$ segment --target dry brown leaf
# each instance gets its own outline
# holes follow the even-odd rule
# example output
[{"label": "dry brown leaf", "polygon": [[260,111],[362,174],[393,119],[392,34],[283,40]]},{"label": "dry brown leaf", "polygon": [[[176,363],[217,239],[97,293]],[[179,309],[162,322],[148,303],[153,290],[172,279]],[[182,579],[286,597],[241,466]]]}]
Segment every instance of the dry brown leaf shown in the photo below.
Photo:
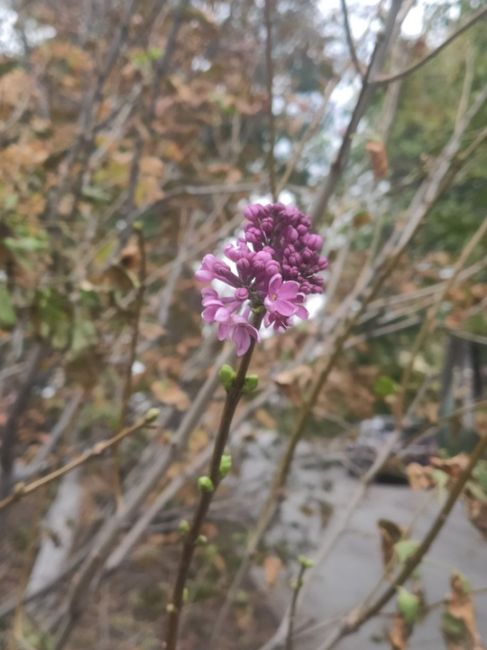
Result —
[{"label": "dry brown leaf", "polygon": [[275,430],[277,425],[274,419],[266,410],[261,408],[256,411],[255,417],[259,424],[266,428],[270,430]]},{"label": "dry brown leaf", "polygon": [[391,520],[381,519],[377,523],[381,537],[381,544],[383,564],[386,569],[391,570],[392,568],[392,561],[394,557],[394,547],[396,543],[403,539],[404,533],[404,529]]},{"label": "dry brown leaf", "polygon": [[383,142],[379,141],[369,141],[366,145],[366,149],[369,155],[375,178],[380,179],[387,176],[389,170],[387,153]]},{"label": "dry brown leaf", "polygon": [[444,459],[436,457],[431,457],[431,465],[437,469],[442,470],[454,479],[456,479],[468,465],[469,459],[468,454],[461,453],[449,459]]},{"label": "dry brown leaf", "polygon": [[151,390],[155,398],[162,403],[173,406],[179,410],[184,411],[189,407],[190,401],[188,396],[176,383],[169,380],[162,381],[156,381],[151,384]]},{"label": "dry brown leaf", "polygon": [[264,563],[264,567],[266,583],[269,587],[273,587],[282,568],[282,562],[279,557],[274,555],[270,555],[265,558]]},{"label": "dry brown leaf", "polygon": [[395,650],[406,650],[407,646],[407,641],[409,634],[409,630],[406,622],[400,614],[396,614],[394,617],[392,626],[388,632],[388,639],[392,649]]},{"label": "dry brown leaf", "polygon": [[138,269],[140,262],[140,253],[138,245],[135,241],[130,241],[123,249],[120,254],[120,263],[126,268],[130,270]]},{"label": "dry brown leaf", "polygon": [[410,486],[414,490],[425,490],[434,487],[435,483],[431,468],[423,466],[417,463],[409,463],[406,468],[406,473]]},{"label": "dry brown leaf", "polygon": [[31,92],[35,86],[29,74],[20,68],[16,68],[0,77],[0,108],[4,106],[15,107],[22,103]]},{"label": "dry brown leaf", "polygon": [[487,538],[487,502],[483,502],[477,499],[472,498],[468,497],[466,500],[467,502],[467,507],[468,515],[471,521],[478,530]]},{"label": "dry brown leaf", "polygon": [[313,374],[312,368],[306,365],[300,365],[295,368],[280,373],[274,377],[274,381],[281,389],[292,403],[298,406],[301,404],[303,397],[303,393]]},{"label": "dry brown leaf", "polygon": [[465,630],[465,637],[459,645],[459,640],[455,633],[455,638],[450,638],[443,625],[443,629],[446,638],[448,650],[452,650],[455,648],[465,648],[465,650],[485,650],[477,628],[474,604],[469,588],[461,574],[457,573],[453,573],[451,577],[451,592],[446,601],[445,614],[464,626]]},{"label": "dry brown leaf", "polygon": [[163,177],[164,171],[164,165],[162,161],[157,157],[153,156],[144,156],[140,162],[140,172],[145,175],[152,176],[159,178]]},{"label": "dry brown leaf", "polygon": [[292,385],[297,382],[300,383],[307,382],[312,375],[312,370],[309,366],[305,365],[300,365],[290,370],[284,371],[280,373],[274,377],[274,382],[279,386],[283,387]]}]

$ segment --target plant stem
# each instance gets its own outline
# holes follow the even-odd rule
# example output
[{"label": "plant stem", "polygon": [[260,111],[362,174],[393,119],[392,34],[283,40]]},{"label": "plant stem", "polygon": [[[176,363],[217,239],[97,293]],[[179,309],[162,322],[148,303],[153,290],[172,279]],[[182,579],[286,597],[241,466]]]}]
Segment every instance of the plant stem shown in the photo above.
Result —
[{"label": "plant stem", "polygon": [[[165,640],[163,644],[163,650],[176,650],[179,626],[182,607],[184,603],[184,592],[193,556],[203,524],[217,488],[221,481],[220,468],[221,460],[228,440],[230,429],[235,412],[242,395],[247,372],[255,345],[256,340],[252,339],[250,347],[242,359],[232,386],[228,389],[217,435],[215,441],[208,474],[214,488],[211,492],[202,491],[190,528],[186,535],[170,602],[167,608],[168,618]],[[254,326],[259,329],[263,316],[259,314],[254,321]]]},{"label": "plant stem", "polygon": [[290,613],[288,623],[288,627],[286,639],[286,650],[293,650],[293,644],[294,624],[298,598],[302,587],[304,574],[306,570],[306,565],[302,564],[299,571],[293,591],[292,601],[291,602]]}]

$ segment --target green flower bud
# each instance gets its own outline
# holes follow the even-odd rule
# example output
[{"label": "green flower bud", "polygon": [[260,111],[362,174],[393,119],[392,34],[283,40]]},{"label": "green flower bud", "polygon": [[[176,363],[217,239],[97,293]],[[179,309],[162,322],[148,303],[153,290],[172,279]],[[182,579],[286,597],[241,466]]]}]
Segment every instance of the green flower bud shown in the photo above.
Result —
[{"label": "green flower bud", "polygon": [[258,375],[254,374],[249,374],[251,375],[247,375],[244,382],[243,391],[244,394],[249,394],[253,392],[257,389],[259,380]]},{"label": "green flower bud", "polygon": [[146,412],[144,420],[149,423],[154,421],[159,417],[160,411],[158,408],[151,408]]},{"label": "green flower bud", "polygon": [[305,569],[309,569],[313,567],[314,565],[314,561],[307,557],[303,555],[299,555],[298,560],[299,564]]},{"label": "green flower bud", "polygon": [[232,386],[235,380],[236,374],[235,370],[228,364],[224,364],[220,369],[218,374],[221,382],[223,386],[228,391]]},{"label": "green flower bud", "polygon": [[214,491],[214,485],[210,477],[206,476],[200,476],[198,479],[197,483],[199,488],[201,492],[205,492],[210,493]]},{"label": "green flower bud", "polygon": [[408,625],[412,625],[418,618],[420,607],[420,599],[415,595],[401,586],[398,590],[397,603],[398,610]]},{"label": "green flower bud", "polygon": [[188,521],[183,519],[183,520],[180,521],[178,527],[178,531],[182,534],[186,534],[189,532],[190,528],[189,522]]},{"label": "green flower bud", "polygon": [[231,471],[232,465],[232,459],[230,454],[223,454],[220,461],[219,471],[221,478],[225,478],[229,473]]}]

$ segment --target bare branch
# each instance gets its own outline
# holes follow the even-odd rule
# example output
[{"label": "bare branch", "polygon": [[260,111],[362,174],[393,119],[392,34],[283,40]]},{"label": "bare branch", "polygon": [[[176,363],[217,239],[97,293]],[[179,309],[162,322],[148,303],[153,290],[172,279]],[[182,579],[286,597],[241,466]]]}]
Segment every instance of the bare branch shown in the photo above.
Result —
[{"label": "bare branch", "polygon": [[29,483],[19,483],[14,486],[11,494],[0,501],[0,510],[4,509],[16,501],[54,481],[93,458],[101,455],[115,445],[119,444],[123,439],[144,427],[153,419],[147,416],[130,427],[124,429],[112,437],[105,441],[98,443],[61,467],[42,477]]},{"label": "bare branch", "polygon": [[311,214],[314,221],[320,219],[326,211],[328,203],[345,168],[349,155],[353,137],[361,120],[375,93],[375,87],[369,83],[370,78],[383,66],[389,47],[397,16],[403,0],[394,0],[388,15],[387,22],[383,33],[379,34],[373,53],[363,79],[361,89],[356,104],[344,135],[339,149],[331,166],[329,173],[320,190],[313,206]]},{"label": "bare branch", "polygon": [[355,69],[360,77],[363,78],[364,76],[362,68],[358,58],[355,45],[351,31],[349,20],[348,8],[347,5],[346,0],[341,0],[341,7],[342,11],[347,42],[352,62]]},{"label": "bare branch", "polygon": [[370,84],[376,86],[386,85],[388,83],[402,79],[413,73],[438,55],[441,51],[477,22],[487,16],[487,7],[483,7],[478,10],[466,23],[457,30],[439,46],[433,50],[424,57],[404,70],[390,75],[381,76],[375,79],[370,79]]},{"label": "bare branch", "polygon": [[264,17],[266,32],[265,54],[266,66],[267,105],[269,128],[268,170],[270,191],[274,202],[277,200],[276,187],[276,180],[274,150],[275,144],[275,123],[273,109],[273,80],[274,76],[272,50],[272,12],[274,0],[265,0],[264,5]]}]

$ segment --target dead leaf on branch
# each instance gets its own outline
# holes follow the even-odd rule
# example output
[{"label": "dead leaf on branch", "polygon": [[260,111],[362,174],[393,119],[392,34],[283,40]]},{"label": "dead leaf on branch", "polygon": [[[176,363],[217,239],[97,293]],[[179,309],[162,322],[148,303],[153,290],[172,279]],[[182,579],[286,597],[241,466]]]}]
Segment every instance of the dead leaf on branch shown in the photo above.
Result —
[{"label": "dead leaf on branch", "polygon": [[394,522],[390,520],[380,519],[377,523],[381,537],[381,544],[383,564],[384,567],[388,572],[392,570],[393,566],[393,561],[395,554],[395,546],[403,537],[405,533],[405,530]]},{"label": "dead leaf on branch", "polygon": [[451,577],[451,592],[447,598],[442,624],[442,630],[447,646],[448,650],[485,650],[477,628],[474,604],[470,588],[465,578],[459,573],[453,573]]},{"label": "dead leaf on branch", "polygon": [[295,405],[300,405],[302,401],[304,392],[314,372],[310,366],[300,365],[295,368],[280,373],[274,377],[274,381],[277,385],[291,401]]},{"label": "dead leaf on branch", "polygon": [[388,632],[388,639],[391,646],[392,650],[407,650],[407,641],[410,633],[410,629],[403,617],[399,614],[395,614],[392,625]]},{"label": "dead leaf on branch", "polygon": [[380,141],[369,141],[366,145],[366,149],[369,155],[374,174],[376,180],[386,177],[389,171],[387,154],[385,148],[384,143]]},{"label": "dead leaf on branch", "polygon": [[409,463],[406,468],[406,473],[410,486],[414,490],[426,490],[435,486],[435,483],[431,468],[426,466],[421,465],[418,463]]},{"label": "dead leaf on branch", "polygon": [[278,576],[282,568],[282,562],[279,557],[274,555],[270,555],[265,558],[264,563],[264,567],[266,582],[269,587],[273,587],[276,582]]},{"label": "dead leaf on branch", "polygon": [[176,383],[169,380],[165,380],[163,381],[156,381],[151,384],[151,390],[154,396],[159,401],[163,403],[174,407],[181,411],[185,410],[190,406],[190,401],[188,396]]},{"label": "dead leaf on branch", "polygon": [[437,469],[441,470],[450,476],[451,478],[456,479],[461,474],[468,464],[469,458],[467,454],[461,453],[448,459],[444,459],[435,457],[431,457],[431,465]]}]

